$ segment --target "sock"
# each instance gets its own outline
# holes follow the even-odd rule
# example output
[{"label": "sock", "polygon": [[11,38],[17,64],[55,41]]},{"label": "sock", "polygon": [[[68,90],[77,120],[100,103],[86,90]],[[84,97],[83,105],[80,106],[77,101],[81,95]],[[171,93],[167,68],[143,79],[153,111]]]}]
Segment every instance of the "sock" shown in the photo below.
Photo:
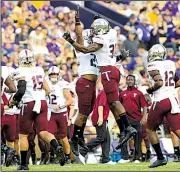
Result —
[{"label": "sock", "polygon": [[74,131],[72,139],[76,142],[78,142],[78,139],[80,131],[82,127],[80,127],[76,125],[74,125]]},{"label": "sock", "polygon": [[86,123],[84,124],[83,125],[80,130],[79,137],[80,139],[81,137],[84,141],[84,134],[83,136],[84,132],[84,129],[86,125]]},{"label": "sock", "polygon": [[122,132],[124,131],[124,125],[122,119],[119,119],[115,122],[117,123],[121,133]]},{"label": "sock", "polygon": [[126,113],[123,113],[123,115],[122,113],[120,117],[123,122],[123,123],[126,129],[129,125],[130,126],[129,120],[128,119]]},{"label": "sock", "polygon": [[178,156],[180,155],[180,151],[178,146],[176,147],[174,147],[174,154]]},{"label": "sock", "polygon": [[21,165],[24,166],[26,165],[26,163],[27,151],[20,151],[21,157]]},{"label": "sock", "polygon": [[160,145],[159,143],[155,144],[152,144],[152,146],[154,149],[157,155],[157,159],[162,160],[164,159],[164,157],[161,150]]},{"label": "sock", "polygon": [[54,139],[53,139],[50,141],[50,145],[56,150],[59,145],[58,142]]}]

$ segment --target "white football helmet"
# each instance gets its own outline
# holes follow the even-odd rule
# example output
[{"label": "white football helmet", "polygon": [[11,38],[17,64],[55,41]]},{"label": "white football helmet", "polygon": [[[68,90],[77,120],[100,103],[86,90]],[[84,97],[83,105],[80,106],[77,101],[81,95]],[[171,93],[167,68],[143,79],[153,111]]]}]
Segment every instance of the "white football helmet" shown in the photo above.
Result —
[{"label": "white football helmet", "polygon": [[[49,68],[48,72],[49,80],[52,82],[57,82],[59,80],[60,74],[60,69],[58,67],[54,66],[53,66]],[[58,75],[56,76],[58,77],[52,77],[50,76],[54,74]]]},{"label": "white football helmet", "polygon": [[32,53],[30,50],[26,49],[22,50],[18,55],[18,62],[20,65],[23,64],[31,64],[35,62],[33,51]]},{"label": "white football helmet", "polygon": [[91,27],[93,35],[101,35],[105,34],[110,30],[110,26],[108,21],[104,19],[100,18],[98,19],[97,19],[92,23]]},{"label": "white football helmet", "polygon": [[148,53],[148,60],[147,58],[148,62],[151,62],[157,60],[161,60],[165,59],[167,55],[167,51],[165,47],[163,45],[159,44],[156,44],[152,46]]}]

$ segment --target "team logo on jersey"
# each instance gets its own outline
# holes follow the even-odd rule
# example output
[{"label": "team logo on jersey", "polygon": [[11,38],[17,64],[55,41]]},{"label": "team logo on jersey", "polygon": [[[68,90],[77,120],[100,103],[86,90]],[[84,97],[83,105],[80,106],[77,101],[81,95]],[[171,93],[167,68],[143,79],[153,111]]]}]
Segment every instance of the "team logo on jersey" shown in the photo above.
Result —
[{"label": "team logo on jersey", "polygon": [[126,94],[123,95],[126,96]]},{"label": "team logo on jersey", "polygon": [[136,97],[137,93],[134,93],[134,97]]}]

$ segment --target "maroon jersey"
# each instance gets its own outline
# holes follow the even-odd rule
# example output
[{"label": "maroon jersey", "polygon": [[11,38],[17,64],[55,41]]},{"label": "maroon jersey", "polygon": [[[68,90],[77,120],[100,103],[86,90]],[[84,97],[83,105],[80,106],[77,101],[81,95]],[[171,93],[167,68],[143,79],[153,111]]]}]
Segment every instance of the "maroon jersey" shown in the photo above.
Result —
[{"label": "maroon jersey", "polygon": [[99,106],[103,106],[103,121],[106,121],[108,117],[110,109],[108,103],[106,94],[103,89],[98,95],[96,99],[95,104],[93,110],[92,116],[91,118],[93,125],[96,125],[98,121],[99,116],[98,112],[98,108]]},{"label": "maroon jersey", "polygon": [[149,106],[148,105],[148,104],[145,98],[145,97],[142,92],[137,89],[138,88],[133,87],[132,89],[128,88],[120,93],[119,96],[120,100],[124,107],[127,113],[129,119],[135,120],[136,121],[140,121],[142,119],[143,115],[141,112],[141,108]]}]

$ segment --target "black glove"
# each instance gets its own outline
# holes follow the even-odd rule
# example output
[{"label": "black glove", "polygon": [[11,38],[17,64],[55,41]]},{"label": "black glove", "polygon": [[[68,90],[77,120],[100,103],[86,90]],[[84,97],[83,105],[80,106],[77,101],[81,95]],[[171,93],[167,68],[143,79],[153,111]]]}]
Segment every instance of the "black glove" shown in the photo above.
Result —
[{"label": "black glove", "polygon": [[128,57],[130,57],[130,51],[125,49],[124,47],[120,52],[121,52],[122,59],[124,60]]},{"label": "black glove", "polygon": [[72,40],[70,33],[71,32],[66,32],[63,34],[63,38],[71,44],[72,44],[76,41]]},{"label": "black glove", "polygon": [[77,6],[77,9],[75,13],[75,23],[76,25],[80,25],[80,21],[79,12],[79,6]]},{"label": "black glove", "polygon": [[149,88],[146,90],[148,94],[153,94],[154,90],[155,91],[152,87],[150,88]]}]

